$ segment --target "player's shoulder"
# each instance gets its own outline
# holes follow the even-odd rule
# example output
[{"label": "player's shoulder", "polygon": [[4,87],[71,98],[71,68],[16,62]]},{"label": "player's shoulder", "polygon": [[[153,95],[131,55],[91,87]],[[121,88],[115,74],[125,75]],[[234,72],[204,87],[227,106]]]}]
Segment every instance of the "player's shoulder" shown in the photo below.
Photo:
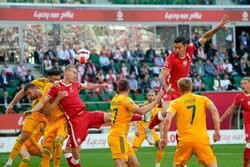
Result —
[{"label": "player's shoulder", "polygon": [[30,82],[33,83],[46,83],[47,82],[47,78],[39,78],[35,79],[32,81]]},{"label": "player's shoulder", "polygon": [[245,94],[242,92],[240,92],[236,94],[235,99],[240,99],[245,97]]}]

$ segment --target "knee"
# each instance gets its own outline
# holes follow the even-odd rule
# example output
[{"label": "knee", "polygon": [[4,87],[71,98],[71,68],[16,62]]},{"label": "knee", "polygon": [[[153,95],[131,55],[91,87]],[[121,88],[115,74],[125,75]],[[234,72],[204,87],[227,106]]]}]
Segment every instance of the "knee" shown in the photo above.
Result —
[{"label": "knee", "polygon": [[43,147],[42,152],[42,157],[51,157],[52,153],[52,148],[48,147]]},{"label": "knee", "polygon": [[58,148],[62,147],[64,139],[63,141],[63,138],[59,137],[57,137],[54,142],[55,148],[56,148],[60,147]]},{"label": "knee", "polygon": [[22,140],[20,141],[25,142],[28,138],[30,136],[30,132],[22,132],[19,136],[19,140]]}]

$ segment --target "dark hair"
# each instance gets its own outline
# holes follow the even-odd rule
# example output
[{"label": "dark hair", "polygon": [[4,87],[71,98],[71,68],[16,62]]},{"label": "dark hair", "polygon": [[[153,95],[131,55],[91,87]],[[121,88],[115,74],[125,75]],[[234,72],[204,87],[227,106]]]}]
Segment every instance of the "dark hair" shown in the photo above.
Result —
[{"label": "dark hair", "polygon": [[181,36],[177,37],[174,41],[174,43],[181,43],[184,44],[182,45],[187,44],[187,42],[185,38]]},{"label": "dark hair", "polygon": [[117,89],[118,93],[123,91],[127,91],[127,90],[131,89],[130,85],[128,81],[129,80],[124,79],[120,79],[117,84]]},{"label": "dark hair", "polygon": [[31,83],[27,83],[29,84],[25,85],[24,90],[25,93],[28,89],[33,89],[37,87],[33,84]]},{"label": "dark hair", "polygon": [[48,71],[47,75],[49,76],[53,75],[57,76],[61,74],[61,72],[56,68],[54,67]]}]

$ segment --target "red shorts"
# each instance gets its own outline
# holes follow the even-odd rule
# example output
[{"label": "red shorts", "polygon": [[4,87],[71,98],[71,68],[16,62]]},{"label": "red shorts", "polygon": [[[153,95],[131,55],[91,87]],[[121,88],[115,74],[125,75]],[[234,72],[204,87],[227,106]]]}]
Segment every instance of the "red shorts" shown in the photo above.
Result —
[{"label": "red shorts", "polygon": [[75,117],[69,119],[68,124],[70,132],[70,134],[69,138],[67,142],[67,146],[74,147],[80,146],[83,141],[84,141],[88,134],[88,129],[91,128],[100,128],[101,124],[105,123],[104,122],[104,113],[102,112],[83,112],[83,113]]},{"label": "red shorts", "polygon": [[180,96],[178,91],[175,91],[171,94],[169,94],[166,90],[162,90],[164,91],[164,96],[163,94],[162,100],[163,102],[168,101],[169,101],[179,98]]},{"label": "red shorts", "polygon": [[250,124],[244,124],[245,131],[246,141],[250,141]]}]

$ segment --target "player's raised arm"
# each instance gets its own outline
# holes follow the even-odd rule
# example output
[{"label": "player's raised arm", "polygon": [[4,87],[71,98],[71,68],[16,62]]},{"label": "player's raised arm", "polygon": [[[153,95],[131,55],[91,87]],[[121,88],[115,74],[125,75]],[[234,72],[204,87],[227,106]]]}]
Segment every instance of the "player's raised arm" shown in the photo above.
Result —
[{"label": "player's raised arm", "polygon": [[21,99],[22,99],[25,94],[24,89],[21,89],[15,96],[11,102],[8,106],[5,111],[6,114],[10,112],[11,112],[11,111],[16,103]]},{"label": "player's raised arm", "polygon": [[199,42],[202,46],[204,44],[211,39],[216,32],[225,27],[226,24],[230,22],[230,20],[228,16],[226,15],[224,15],[219,25],[218,25],[214,28],[205,33],[199,40]]},{"label": "player's raised arm", "polygon": [[33,108],[29,111],[30,113],[34,112],[38,112],[42,111],[42,109],[44,106],[50,99],[47,95],[45,98],[44,96],[44,99],[38,103],[38,104],[33,107],[35,108]]},{"label": "player's raised arm", "polygon": [[101,84],[86,83],[82,83],[81,86],[81,88],[79,89],[83,90],[98,89],[107,89],[108,88],[108,84],[105,83]]},{"label": "player's raised arm", "polygon": [[207,110],[212,114],[213,124],[214,122],[214,127],[215,131],[213,136],[214,142],[219,141],[221,136],[220,135],[220,120],[218,111],[213,102],[212,102],[208,105]]},{"label": "player's raised arm", "polygon": [[222,122],[235,111],[239,108],[239,106],[235,104],[232,104],[225,112],[221,117],[220,120],[220,122]]},{"label": "player's raised arm", "polygon": [[136,113],[142,115],[146,114],[148,112],[154,108],[158,103],[161,99],[163,95],[163,91],[162,91],[157,94],[159,95],[157,95],[155,100],[149,104],[142,107],[139,107],[137,104],[132,110],[133,113]]}]

